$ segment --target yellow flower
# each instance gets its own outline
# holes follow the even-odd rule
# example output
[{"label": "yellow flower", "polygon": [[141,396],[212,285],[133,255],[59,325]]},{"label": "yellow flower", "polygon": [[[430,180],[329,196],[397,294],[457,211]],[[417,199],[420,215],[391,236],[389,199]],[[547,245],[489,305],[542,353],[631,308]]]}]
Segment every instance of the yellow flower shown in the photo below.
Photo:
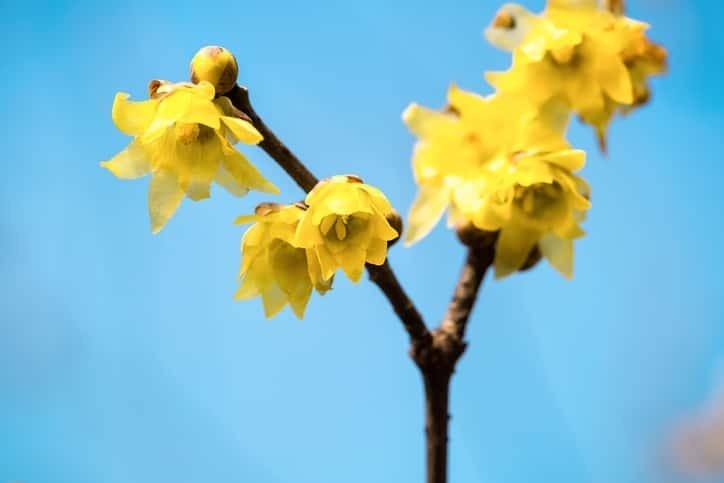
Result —
[{"label": "yellow flower", "polygon": [[415,177],[421,189],[410,211],[406,241],[412,243],[427,234],[449,206],[453,224],[471,223],[484,231],[500,231],[495,258],[496,276],[502,277],[522,267],[531,251],[538,245],[544,256],[567,277],[572,275],[572,240],[583,235],[578,225],[579,213],[588,209],[587,188],[583,180],[572,174],[583,166],[585,159],[584,151],[573,150],[563,137],[566,116],[552,104],[539,112],[514,98],[500,95],[482,97],[452,86],[448,94],[449,112],[436,112],[413,105],[405,112],[404,119],[412,131],[420,138],[413,159]]},{"label": "yellow flower", "polygon": [[128,101],[129,94],[118,93],[113,104],[112,117],[119,130],[135,137],[128,147],[113,158],[101,164],[119,178],[132,179],[152,173],[148,204],[153,234],[160,231],[176,210],[185,195],[195,201],[210,197],[210,182],[216,181],[234,195],[241,196],[253,189],[270,193],[278,193],[278,189],[263,177],[247,158],[233,147],[231,143],[257,144],[263,138],[249,122],[235,117],[230,101],[225,96],[214,100],[214,88],[207,81],[199,84],[174,84],[155,82],[152,86],[152,99],[140,102]]},{"label": "yellow flower", "polygon": [[366,263],[381,265],[386,261],[387,242],[399,236],[385,217],[393,211],[388,200],[380,190],[364,183],[359,178],[352,176],[335,176],[321,182],[310,191],[305,200],[308,209],[300,221],[296,231],[294,245],[309,249],[317,258],[322,272],[310,271],[310,277],[316,282],[330,278],[340,266],[352,281],[359,282]]},{"label": "yellow flower", "polygon": [[[264,204],[257,207],[255,215],[239,217],[235,223],[254,223],[246,232],[242,240],[242,263],[240,276],[243,280],[234,297],[238,300],[244,300],[257,296],[261,296],[266,317],[271,318],[289,304],[298,319],[302,319],[313,289],[322,295],[331,288],[332,278],[323,281],[319,275],[320,269],[316,257],[309,251],[294,245],[293,240],[298,222],[305,213],[305,209],[298,205],[285,205]],[[310,276],[314,276],[314,282]]]},{"label": "yellow flower", "polygon": [[[633,55],[637,59],[632,61],[632,52],[642,52],[642,45],[653,45],[645,37],[646,24],[615,15],[598,7],[596,1],[578,0],[551,0],[542,15],[535,15],[515,3],[504,6],[486,31],[486,36],[494,45],[513,52],[513,66],[506,72],[488,72],[485,77],[496,89],[516,95],[525,95],[535,103],[541,104],[553,98],[560,98],[586,122],[595,127],[601,146],[605,147],[606,128],[614,112],[626,110],[640,102],[642,89],[648,91],[645,77],[663,71],[663,62],[655,60],[653,69],[651,60],[656,56],[665,58],[665,51]],[[641,63],[650,67],[643,70]]]},{"label": "yellow flower", "polygon": [[617,114],[626,115],[636,108],[647,103],[651,96],[649,77],[667,72],[667,50],[653,42],[645,36],[645,25],[634,21],[628,23],[626,18],[618,21],[620,25],[630,29],[630,40],[622,52],[621,55],[630,76],[633,92],[633,102],[629,105],[617,103],[607,97],[605,101],[605,106],[602,110],[581,113],[582,119],[595,128],[600,147],[604,152],[606,148],[606,132],[612,118]]},{"label": "yellow flower", "polygon": [[573,240],[585,234],[578,224],[583,218],[583,213],[590,207],[588,186],[584,180],[572,173],[584,166],[585,152],[577,150],[562,150],[557,152],[527,153],[514,154],[498,166],[495,173],[488,176],[485,183],[467,185],[460,195],[461,199],[469,199],[470,203],[461,203],[473,225],[484,231],[500,231],[496,246],[494,265],[497,279],[506,276],[521,268],[537,244],[542,255],[567,278],[573,277]]},{"label": "yellow flower", "polygon": [[413,170],[415,179],[419,186],[419,192],[410,210],[405,240],[408,245],[426,236],[450,207],[452,224],[465,222],[464,205],[471,201],[460,198],[462,192],[471,192],[465,186],[484,184],[495,166],[512,154],[527,151],[551,151],[569,148],[563,137],[567,121],[567,113],[551,102],[539,110],[520,99],[509,96],[495,95],[483,97],[462,90],[453,85],[448,92],[448,109],[442,113],[413,104],[406,109],[402,117],[408,127],[418,138],[413,157]]}]

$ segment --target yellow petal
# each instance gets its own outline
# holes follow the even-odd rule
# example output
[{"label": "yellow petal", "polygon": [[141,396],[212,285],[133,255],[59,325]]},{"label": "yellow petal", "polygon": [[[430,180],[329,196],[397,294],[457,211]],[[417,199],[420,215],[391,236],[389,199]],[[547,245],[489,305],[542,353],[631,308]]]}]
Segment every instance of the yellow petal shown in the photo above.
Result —
[{"label": "yellow petal", "polygon": [[359,282],[364,271],[365,266],[366,250],[354,247],[350,247],[347,249],[336,255],[344,272],[351,281],[355,283]]},{"label": "yellow petal", "polygon": [[241,215],[237,217],[234,221],[234,224],[248,224],[257,222],[261,218],[257,215],[253,214],[249,215]]},{"label": "yellow petal", "polygon": [[403,120],[413,134],[422,139],[443,134],[452,130],[456,129],[457,121],[452,115],[426,108],[416,104],[411,104],[403,113]]},{"label": "yellow petal", "polygon": [[633,88],[630,77],[625,65],[618,56],[606,56],[599,62],[598,69],[598,80],[607,95],[617,102],[628,105],[632,104],[634,100],[633,93]]},{"label": "yellow petal", "polygon": [[373,216],[371,223],[373,232],[371,234],[380,239],[385,241],[389,241],[398,238],[400,234],[393,228],[384,216],[380,215]]},{"label": "yellow petal", "polygon": [[425,237],[434,227],[438,223],[449,203],[449,195],[447,190],[442,187],[421,185],[418,194],[410,209],[408,217],[408,225],[405,235],[405,244],[408,246]]},{"label": "yellow petal", "polygon": [[140,136],[151,122],[159,104],[159,100],[150,100],[138,102],[127,101],[130,96],[126,93],[117,93],[115,97],[112,109],[112,118],[117,128],[125,134]]},{"label": "yellow petal", "polygon": [[496,246],[496,253],[494,262],[495,276],[498,280],[518,270],[525,262],[528,258],[533,248],[540,238],[540,232],[527,228],[514,222],[502,228]]},{"label": "yellow petal", "polygon": [[583,168],[585,164],[586,154],[583,150],[570,149],[568,150],[562,150],[547,154],[541,157],[546,161],[561,167],[572,172],[575,172]]},{"label": "yellow petal", "polygon": [[311,285],[309,290],[302,293],[289,298],[289,303],[294,313],[299,320],[303,319],[307,306],[311,296],[312,292]]},{"label": "yellow petal", "polygon": [[331,278],[334,274],[336,270],[339,266],[337,262],[329,251],[326,246],[322,245],[318,245],[315,250],[321,271],[323,280],[327,280]]},{"label": "yellow petal", "polygon": [[598,0],[547,0],[547,8],[585,8],[596,9],[598,6]]},{"label": "yellow petal", "polygon": [[217,175],[223,154],[218,137],[203,141],[198,140],[187,144],[177,143],[176,150],[179,162],[177,166],[179,177],[179,183],[191,200],[198,201],[210,197],[210,185]]},{"label": "yellow petal", "polygon": [[227,151],[227,153],[222,161],[223,167],[229,172],[237,183],[248,188],[267,193],[275,194],[279,194],[279,189],[265,178],[262,175],[250,161],[241,153],[235,150]]},{"label": "yellow petal", "polygon": [[278,314],[284,307],[288,301],[287,295],[284,293],[278,285],[274,284],[269,287],[261,294],[264,311],[266,317],[271,318]]},{"label": "yellow petal", "polygon": [[216,94],[215,89],[213,84],[207,81],[203,80],[202,81],[192,87],[192,88],[197,95],[203,99],[208,100],[213,100]]},{"label": "yellow petal", "polygon": [[377,239],[373,239],[367,249],[366,262],[375,265],[381,265],[385,262],[387,255],[387,242],[383,240]]},{"label": "yellow petal", "polygon": [[573,253],[574,249],[572,240],[564,239],[558,237],[552,234],[547,234],[539,240],[539,245],[542,255],[562,274],[570,280],[573,276]]},{"label": "yellow petal", "polygon": [[228,128],[235,140],[239,141],[243,143],[256,145],[263,140],[263,136],[256,130],[252,124],[244,120],[229,116],[225,116],[221,118],[225,126]]},{"label": "yellow petal", "polygon": [[145,152],[138,140],[134,140],[129,146],[111,159],[100,164],[119,178],[126,179],[134,179],[145,175],[149,173],[151,168]]},{"label": "yellow petal", "polygon": [[179,206],[184,196],[184,192],[179,185],[176,176],[168,172],[160,171],[152,174],[148,197],[148,208],[151,221],[152,233],[156,234],[161,230],[174,213]]},{"label": "yellow petal", "polygon": [[244,196],[249,192],[249,188],[240,184],[236,180],[222,164],[219,167],[215,176],[215,181],[231,194],[238,197]]},{"label": "yellow petal", "polygon": [[[216,105],[209,99],[202,95],[193,94],[187,96],[189,100],[179,101],[179,115],[176,119],[177,122],[194,123],[202,124],[214,129],[219,129],[221,124],[220,119],[221,115]],[[183,109],[183,103],[188,102],[187,108]]]},{"label": "yellow petal", "polygon": [[240,286],[235,293],[233,297],[236,300],[246,300],[257,296],[260,294],[258,286],[254,283],[251,277],[245,276]]}]

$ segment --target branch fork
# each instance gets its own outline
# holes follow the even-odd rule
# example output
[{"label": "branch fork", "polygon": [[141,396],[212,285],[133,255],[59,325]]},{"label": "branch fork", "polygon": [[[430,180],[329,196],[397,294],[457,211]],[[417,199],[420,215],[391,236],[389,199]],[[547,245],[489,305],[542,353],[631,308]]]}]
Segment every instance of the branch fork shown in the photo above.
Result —
[{"label": "branch fork", "polygon": [[[409,353],[422,375],[425,395],[426,469],[426,483],[445,483],[447,479],[447,464],[450,381],[458,361],[466,349],[465,330],[484,277],[493,260],[497,233],[481,232],[469,226],[458,230],[458,237],[468,248],[468,253],[451,301],[439,327],[432,330],[428,329],[421,314],[398,280],[388,261],[379,266],[367,264],[368,277],[384,294],[409,335],[411,345]],[[263,121],[252,106],[247,88],[236,85],[225,96],[229,98],[234,106],[251,122],[264,138],[260,146],[305,192],[309,192],[319,181],[312,173],[273,132]]]}]

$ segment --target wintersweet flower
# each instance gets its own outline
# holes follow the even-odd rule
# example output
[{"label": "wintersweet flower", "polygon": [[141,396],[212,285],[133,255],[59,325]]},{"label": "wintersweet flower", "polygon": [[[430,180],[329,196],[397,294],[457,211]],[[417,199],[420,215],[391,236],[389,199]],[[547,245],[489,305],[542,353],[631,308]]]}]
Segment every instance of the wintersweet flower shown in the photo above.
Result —
[{"label": "wintersweet flower", "polygon": [[388,200],[380,190],[364,183],[356,176],[334,176],[317,184],[307,195],[305,202],[308,207],[297,226],[294,244],[309,249],[317,258],[322,273],[310,269],[310,278],[316,282],[329,279],[339,267],[354,282],[359,282],[366,264],[383,265],[386,259],[388,242],[397,238],[399,234],[390,224],[386,218],[393,210]]},{"label": "wintersweet flower", "polygon": [[235,196],[242,196],[252,189],[270,193],[278,193],[278,189],[263,177],[244,155],[233,147],[232,143],[258,144],[263,138],[248,121],[235,116],[234,108],[226,97],[215,98],[214,86],[205,81],[198,84],[172,84],[155,80],[150,87],[151,99],[139,102],[128,101],[129,94],[118,93],[113,104],[112,117],[119,130],[135,137],[128,147],[113,158],[100,164],[120,178],[133,179],[152,173],[148,199],[148,206],[153,233],[160,231],[176,210],[185,196],[195,201],[210,197],[210,182],[215,181]]},{"label": "wintersweet flower", "polygon": [[506,159],[499,159],[493,168],[497,172],[487,177],[485,183],[477,185],[473,183],[466,185],[459,195],[460,199],[468,198],[470,203],[461,203],[473,225],[484,231],[499,231],[494,264],[496,277],[501,278],[521,269],[536,246],[542,255],[567,278],[573,277],[573,241],[583,236],[584,232],[579,225],[590,206],[588,185],[583,179],[573,173],[581,168],[585,161],[585,152],[578,150],[569,149],[552,152],[534,152],[515,154]]},{"label": "wintersweet flower", "polygon": [[497,277],[503,277],[521,268],[536,246],[549,261],[566,276],[572,276],[572,240],[584,235],[577,223],[589,206],[586,182],[573,174],[585,163],[585,152],[571,148],[564,138],[565,118],[552,104],[539,112],[510,97],[498,95],[483,97],[452,86],[448,94],[449,112],[436,112],[414,105],[405,112],[404,118],[411,130],[420,138],[413,159],[413,167],[420,191],[410,211],[407,242],[412,243],[426,234],[437,222],[449,206],[453,225],[472,224],[484,231],[500,231],[496,247],[495,269]]},{"label": "wintersweet flower", "polygon": [[504,5],[486,32],[487,39],[500,48],[513,51],[513,65],[507,72],[486,72],[486,78],[496,89],[516,95],[525,95],[535,103],[542,104],[553,98],[561,99],[586,122],[595,128],[601,146],[605,149],[607,125],[615,111],[624,112],[641,103],[647,93],[646,77],[664,71],[666,54],[664,50],[648,41],[645,36],[646,24],[629,19],[599,8],[596,1],[580,0],[550,0],[543,14],[537,15],[516,4]]},{"label": "wintersweet flower", "polygon": [[428,234],[449,208],[451,225],[466,223],[468,210],[462,205],[470,203],[470,199],[461,198],[461,193],[478,192],[468,188],[487,183],[488,178],[495,173],[496,160],[505,159],[513,153],[553,151],[570,148],[563,137],[568,115],[552,103],[538,109],[520,99],[496,94],[485,97],[460,89],[453,85],[448,92],[448,110],[436,111],[413,104],[404,111],[403,119],[412,133],[418,137],[412,161],[415,180],[419,186],[418,194],[410,210],[405,240],[408,245],[414,243]]},{"label": "wintersweet flower", "polygon": [[242,262],[240,274],[241,284],[234,296],[238,301],[261,296],[266,317],[270,318],[277,314],[288,304],[299,319],[303,318],[305,310],[312,293],[313,289],[322,295],[332,287],[332,277],[322,280],[316,256],[309,251],[294,245],[293,240],[299,220],[304,216],[306,207],[298,205],[289,205],[263,204],[258,206],[254,215],[242,216],[236,219],[237,224],[254,223],[243,236],[241,247],[242,253]]}]

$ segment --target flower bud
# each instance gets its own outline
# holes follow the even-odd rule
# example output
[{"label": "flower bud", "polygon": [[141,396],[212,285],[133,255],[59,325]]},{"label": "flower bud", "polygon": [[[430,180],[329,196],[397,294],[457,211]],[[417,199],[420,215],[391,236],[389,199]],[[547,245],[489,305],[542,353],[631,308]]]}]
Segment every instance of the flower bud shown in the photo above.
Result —
[{"label": "flower bud", "polygon": [[385,217],[387,221],[394,230],[397,231],[398,235],[397,237],[393,239],[388,241],[388,247],[392,246],[399,240],[403,230],[403,221],[400,215],[397,211],[393,209],[390,213],[388,213]]},{"label": "flower bud", "polygon": [[238,66],[235,58],[231,52],[219,46],[207,46],[199,50],[193,58],[190,64],[191,78],[192,82],[197,83],[204,81],[208,81],[214,86],[217,96],[228,93],[235,85],[238,77]]},{"label": "flower bud", "polygon": [[496,243],[499,233],[498,231],[485,231],[476,227],[471,223],[462,223],[456,226],[456,233],[459,240],[462,244],[468,247],[486,247],[494,245]]}]

